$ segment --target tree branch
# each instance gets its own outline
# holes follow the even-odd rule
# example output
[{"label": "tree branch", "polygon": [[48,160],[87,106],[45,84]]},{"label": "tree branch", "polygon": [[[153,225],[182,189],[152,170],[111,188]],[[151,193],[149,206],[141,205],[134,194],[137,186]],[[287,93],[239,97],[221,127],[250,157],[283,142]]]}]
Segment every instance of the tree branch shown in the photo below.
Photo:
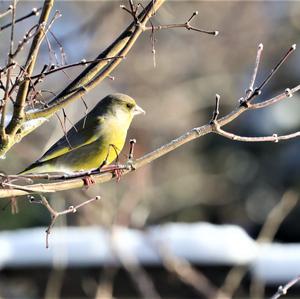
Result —
[{"label": "tree branch", "polygon": [[[43,9],[38,26],[38,32],[34,37],[26,65],[23,72],[24,79],[18,81],[19,87],[16,102],[15,100],[13,116],[10,122],[6,128],[7,138],[0,143],[0,156],[4,156],[15,143],[20,141],[25,136],[33,131],[59,110],[63,108],[71,102],[81,97],[96,86],[107,77],[109,77],[111,72],[115,69],[128,53],[142,32],[147,22],[159,8],[163,4],[165,0],[152,0],[148,5],[138,16],[139,22],[133,21],[117,39],[104,51],[96,58],[94,63],[92,63],[74,80],[59,94],[50,101],[45,108],[39,109],[33,109],[30,111],[24,112],[27,97],[30,90],[30,80],[40,44],[45,34],[44,27],[54,0],[46,0]],[[109,57],[117,57],[112,61]],[[39,120],[36,122],[30,122],[33,120]]]},{"label": "tree branch", "polygon": [[[39,21],[38,32],[35,36],[32,42],[31,46],[24,69],[28,78],[31,76],[35,65],[40,46],[45,36],[45,28],[49,15],[54,3],[54,0],[45,0],[42,12]],[[25,113],[24,115],[24,110],[28,92],[30,80],[24,80],[20,86],[18,92],[16,100],[14,106],[13,116],[11,121],[8,126],[7,129],[8,134],[15,134],[20,127],[24,119]]]},{"label": "tree branch", "polygon": [[[216,133],[214,124],[207,124],[200,127],[193,128],[184,134],[166,144],[136,160],[132,162],[132,168],[128,169],[124,169],[122,175],[125,175],[148,164],[181,146],[193,140],[211,133]],[[17,189],[7,188],[0,189],[0,198],[26,195],[34,193],[44,193],[74,189],[84,187],[84,180],[82,179],[86,173],[78,177],[57,182],[52,182],[33,184],[26,185],[25,188],[29,188],[31,191],[20,190],[23,186]],[[227,115],[218,120],[218,124],[220,128],[231,122],[243,113],[252,109],[240,106]],[[110,172],[106,172],[93,175],[93,181],[98,184],[110,181],[115,176]],[[282,99],[286,98],[286,92],[280,95]],[[274,140],[267,140],[269,141],[275,141]],[[20,176],[21,179],[24,176]],[[296,135],[295,137],[300,135]]]},{"label": "tree branch", "polygon": [[[282,93],[274,98],[263,101],[258,104],[252,104],[247,101],[245,106],[243,101],[239,106],[230,113],[223,117],[218,119],[219,114],[220,96],[216,95],[216,103],[212,118],[209,123],[203,126],[194,128],[184,134],[153,151],[134,161],[130,161],[130,166],[126,165],[122,169],[124,176],[132,171],[148,164],[162,156],[195,139],[210,133],[215,133],[230,139],[246,142],[264,142],[268,141],[277,142],[281,140],[287,140],[300,136],[300,132],[279,136],[275,134],[271,136],[259,137],[245,137],[232,134],[220,128],[234,120],[246,111],[259,109],[267,107],[287,98],[292,97],[294,93],[300,89],[300,85],[291,89],[287,89]],[[84,176],[93,175],[93,181],[98,184],[106,182],[113,179],[114,175],[109,169],[104,172],[100,170],[98,173],[93,171],[81,173],[77,173],[60,177],[64,181],[35,184],[31,184],[24,186],[9,186],[9,188],[5,188],[5,184],[10,184],[9,180],[16,179],[16,176],[3,176],[2,187],[4,188],[0,190],[0,198],[25,195],[33,193],[44,193],[74,189],[78,188],[82,188],[85,184]],[[257,54],[254,74],[250,82],[250,88],[254,83],[258,65],[258,60],[261,54]],[[120,55],[126,55],[122,50]],[[282,58],[277,65],[281,65]],[[41,175],[32,175],[40,178]],[[46,174],[50,180],[51,175]],[[258,51],[261,51],[261,46],[259,46]],[[20,176],[20,178],[26,178],[26,176]],[[58,177],[52,175],[54,179]],[[115,167],[110,170],[114,171]],[[289,53],[293,47],[287,52]],[[271,73],[275,73],[273,69]],[[285,57],[290,54],[286,54]],[[248,90],[246,93],[246,99]],[[28,189],[26,191],[24,187]]]},{"label": "tree branch", "polygon": [[[256,240],[257,243],[263,243],[272,242],[277,231],[282,223],[293,209],[299,203],[299,198],[298,193],[292,190],[288,190],[288,191],[284,193],[280,200],[272,209],[268,215],[262,227]],[[222,299],[223,293],[232,298],[234,294],[240,285],[242,280],[250,267],[246,266],[237,266],[232,268],[228,273],[226,277],[225,281],[223,285],[220,289],[220,295],[215,299]],[[256,296],[256,297],[260,298],[262,296]],[[271,297],[274,298],[280,298],[278,297]]]},{"label": "tree branch", "polygon": [[108,57],[91,60],[88,61],[84,59],[82,61],[75,63],[64,65],[56,68],[54,64],[53,67],[46,71],[42,71],[41,73],[37,75],[31,76],[31,79],[37,79],[42,78],[46,76],[54,73],[60,71],[78,66],[86,66],[86,65],[100,61],[107,61],[119,58],[126,58],[122,56],[117,56],[113,57]]},{"label": "tree branch", "polygon": [[[18,83],[19,77],[16,81],[12,86],[12,90],[18,85],[19,88],[16,99],[14,102],[13,116],[6,128],[1,130],[0,135],[1,133],[0,155],[2,156],[17,142],[21,140],[22,136],[21,134],[17,134],[24,122],[24,117],[25,115],[24,110],[26,105],[26,101],[28,94],[30,83],[30,77],[33,71],[39,50],[41,44],[45,35],[44,29],[50,13],[54,0],[45,0],[43,8],[39,22],[37,28],[37,32],[34,37],[28,55],[25,66],[21,68],[24,73],[24,79],[19,82]],[[2,112],[2,118],[1,125],[4,125],[5,115],[5,106]],[[8,84],[6,90],[6,94],[9,95],[10,93]],[[12,20],[12,33],[13,35],[14,22]],[[11,58],[14,52],[10,51],[10,56]],[[8,68],[7,72],[10,73],[10,68]],[[8,79],[7,85],[10,81]]]},{"label": "tree branch", "polygon": [[72,213],[76,213],[78,209],[92,202],[101,198],[100,196],[96,196],[81,203],[75,206],[70,206],[66,209],[62,211],[59,212],[54,209],[50,204],[46,197],[42,195],[40,195],[41,199],[40,200],[36,200],[33,198],[30,199],[30,202],[36,204],[40,204],[46,207],[46,208],[49,212],[51,216],[51,221],[49,225],[46,230],[46,248],[49,248],[49,237],[51,230],[55,223],[58,217],[64,215]]},{"label": "tree branch", "polygon": [[138,17],[140,21],[137,25],[134,20],[126,29],[108,48],[98,55],[96,59],[102,59],[108,57],[115,57],[119,56],[120,58],[109,61],[99,61],[90,65],[68,86],[56,97],[48,103],[48,107],[37,111],[27,113],[26,118],[29,119],[33,119],[41,117],[50,117],[57,111],[64,107],[71,102],[82,96],[95,87],[101,82],[116,68],[129,52],[139,36],[143,33],[143,29],[148,21],[164,2],[166,0],[157,0],[155,1],[151,1],[146,8],[142,11]]},{"label": "tree branch", "polygon": [[281,297],[282,296],[287,294],[288,290],[300,281],[300,276],[299,276],[295,278],[290,281],[285,285],[283,286],[279,286],[278,290],[277,291],[271,298],[272,299],[277,299]]},{"label": "tree branch", "polygon": [[[24,16],[20,18],[15,20],[15,22],[12,22],[7,24],[0,27],[0,32],[7,28],[8,28],[14,24],[12,23],[17,23],[22,21],[26,19],[31,17],[32,16],[38,16],[41,9],[42,8],[33,8],[31,12]],[[0,18],[9,13],[12,11],[12,8],[9,8],[4,14],[0,15]]]},{"label": "tree branch", "polygon": [[[2,142],[6,142],[7,138],[5,127],[5,120],[7,107],[7,103],[9,98],[10,83],[11,77],[11,68],[10,66],[7,70],[6,79],[6,85],[4,94],[2,112],[1,116],[0,133],[1,138]],[[12,60],[14,41],[14,33],[15,23],[16,7],[17,3],[16,0],[14,0],[12,6],[12,17],[11,28],[10,45],[8,57],[8,61],[7,65],[9,65],[13,64]]]},{"label": "tree branch", "polygon": [[10,4],[6,11],[0,13],[0,19],[6,16],[12,12],[12,10],[13,6],[11,5]]},{"label": "tree branch", "polygon": [[198,15],[198,11],[195,11],[191,16],[185,23],[177,24],[170,24],[153,26],[153,25],[148,27],[144,27],[143,31],[150,30],[152,31],[157,30],[173,29],[176,28],[184,28],[188,30],[194,31],[211,35],[217,36],[219,33],[219,31],[210,31],[198,28],[195,28],[197,27],[191,25],[191,22],[194,17]]}]

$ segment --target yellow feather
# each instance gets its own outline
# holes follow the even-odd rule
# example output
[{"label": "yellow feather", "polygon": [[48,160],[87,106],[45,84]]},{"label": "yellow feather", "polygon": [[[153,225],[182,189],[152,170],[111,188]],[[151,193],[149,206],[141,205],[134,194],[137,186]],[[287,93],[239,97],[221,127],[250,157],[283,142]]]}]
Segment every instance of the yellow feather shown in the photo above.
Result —
[{"label": "yellow feather", "polygon": [[110,163],[115,160],[121,151],[125,142],[128,129],[134,116],[144,112],[135,102],[131,97],[121,94],[114,94],[106,97],[96,105],[93,109],[87,116],[86,120],[82,119],[74,126],[78,129],[73,128],[67,132],[66,136],[62,138],[57,142],[38,160],[22,172],[22,174],[29,173],[58,172],[71,172],[84,170],[85,171],[100,167],[104,161]]}]

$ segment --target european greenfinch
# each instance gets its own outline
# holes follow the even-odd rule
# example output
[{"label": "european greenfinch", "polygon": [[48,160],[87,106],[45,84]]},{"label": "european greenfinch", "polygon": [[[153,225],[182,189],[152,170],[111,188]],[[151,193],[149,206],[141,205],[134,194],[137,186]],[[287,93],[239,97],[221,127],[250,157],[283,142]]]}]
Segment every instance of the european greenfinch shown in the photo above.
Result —
[{"label": "european greenfinch", "polygon": [[104,164],[109,164],[116,159],[123,147],[125,142],[128,129],[134,116],[145,112],[142,108],[137,105],[134,99],[124,94],[110,94],[100,101],[85,117],[80,120],[60,139],[39,159],[34,163],[25,169],[21,174],[58,172],[69,173],[80,171],[87,171],[101,167]]}]

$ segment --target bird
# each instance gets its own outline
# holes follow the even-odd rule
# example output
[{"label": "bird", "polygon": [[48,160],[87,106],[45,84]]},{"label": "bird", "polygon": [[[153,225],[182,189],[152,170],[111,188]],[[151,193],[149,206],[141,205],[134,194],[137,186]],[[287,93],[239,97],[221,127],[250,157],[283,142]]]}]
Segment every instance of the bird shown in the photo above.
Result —
[{"label": "bird", "polygon": [[72,173],[80,171],[87,171],[99,168],[105,164],[109,164],[117,158],[123,147],[126,140],[127,132],[134,116],[140,114],[145,114],[144,110],[136,104],[135,100],[126,94],[117,93],[108,95],[98,102],[94,108],[84,117],[80,120],[61,138],[46,151],[43,156],[20,173],[21,175],[39,173]]}]

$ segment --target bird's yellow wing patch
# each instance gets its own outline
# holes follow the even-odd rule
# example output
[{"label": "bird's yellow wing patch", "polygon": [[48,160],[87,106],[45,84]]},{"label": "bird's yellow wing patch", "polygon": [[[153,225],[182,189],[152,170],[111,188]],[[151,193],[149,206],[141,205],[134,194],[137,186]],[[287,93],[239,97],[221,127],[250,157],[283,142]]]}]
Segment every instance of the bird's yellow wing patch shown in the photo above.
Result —
[{"label": "bird's yellow wing patch", "polygon": [[95,141],[101,136],[102,132],[101,124],[104,120],[98,119],[96,123],[91,124],[91,123],[84,127],[82,125],[82,121],[75,125],[77,129],[73,128],[64,136],[57,142],[37,161],[38,163],[47,161],[56,158]]}]

